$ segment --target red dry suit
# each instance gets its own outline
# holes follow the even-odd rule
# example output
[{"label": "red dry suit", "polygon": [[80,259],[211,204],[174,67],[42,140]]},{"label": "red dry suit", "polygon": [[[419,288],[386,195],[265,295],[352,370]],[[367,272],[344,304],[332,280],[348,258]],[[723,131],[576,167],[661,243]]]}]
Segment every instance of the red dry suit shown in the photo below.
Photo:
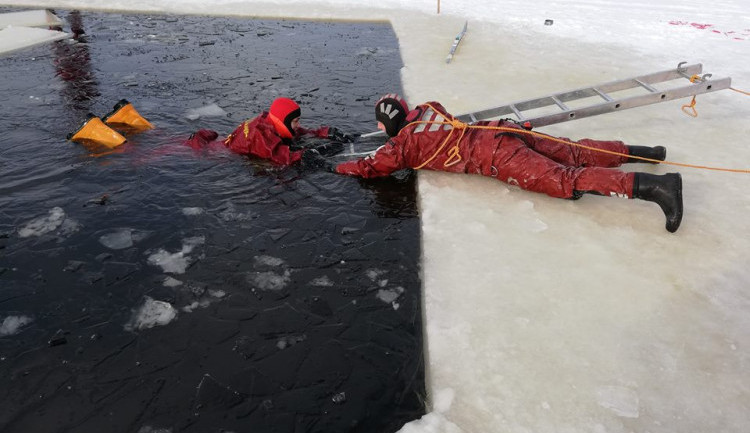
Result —
[{"label": "red dry suit", "polygon": [[[258,116],[242,123],[230,134],[220,141],[233,152],[246,155],[250,155],[268,160],[281,165],[290,165],[300,160],[303,150],[292,151],[289,147],[293,140],[281,138],[267,112],[264,112]],[[218,134],[210,130],[200,130],[185,144],[197,148],[213,145]],[[307,136],[322,138],[327,138],[330,127],[325,126],[312,130],[300,127],[295,130],[295,139]]]},{"label": "red dry suit", "polygon": [[[585,192],[626,197],[632,197],[634,174],[608,168],[619,166],[627,160],[628,149],[622,141],[602,141],[583,139],[576,142],[592,148],[619,153],[614,155],[558,142],[549,136],[533,135],[511,121],[480,121],[473,125],[481,128],[455,128],[446,122],[454,119],[440,103],[429,102],[416,107],[408,113],[405,127],[372,155],[365,158],[341,163],[334,168],[337,173],[368,178],[384,176],[403,168],[421,168],[439,171],[475,174],[493,177],[526,190],[544,193],[553,197],[574,198]],[[498,130],[491,127],[511,128],[519,132]]]}]

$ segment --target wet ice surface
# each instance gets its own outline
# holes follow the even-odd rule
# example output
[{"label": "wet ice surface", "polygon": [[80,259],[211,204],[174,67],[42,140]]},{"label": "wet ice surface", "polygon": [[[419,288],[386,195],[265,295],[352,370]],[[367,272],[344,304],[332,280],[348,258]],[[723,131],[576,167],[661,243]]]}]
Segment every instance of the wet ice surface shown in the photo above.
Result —
[{"label": "wet ice surface", "polygon": [[[208,126],[224,134],[283,94],[301,101],[304,127],[331,124],[351,133],[372,131],[372,104],[381,91],[398,85],[400,64],[394,32],[386,25],[74,13],[56,11],[68,24],[78,22],[86,32],[80,43],[65,41],[0,58],[5,100],[0,125],[5,132],[0,165],[0,432],[151,432],[259,431],[390,432],[423,414],[424,387],[419,280],[419,227],[414,179],[408,172],[390,179],[367,181],[270,165],[218,150],[196,152],[179,144],[191,131]],[[121,98],[128,98],[158,128],[129,138],[129,142],[110,153],[65,141],[89,111],[103,116]]]}]

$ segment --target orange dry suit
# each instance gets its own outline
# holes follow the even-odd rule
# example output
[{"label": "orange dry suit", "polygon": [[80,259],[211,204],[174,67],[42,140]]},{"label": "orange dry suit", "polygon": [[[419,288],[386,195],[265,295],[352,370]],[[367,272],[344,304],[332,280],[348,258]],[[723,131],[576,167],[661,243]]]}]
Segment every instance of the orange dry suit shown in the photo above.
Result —
[{"label": "orange dry suit", "polygon": [[[439,102],[429,102],[416,107],[408,113],[405,126],[371,156],[338,164],[334,169],[337,173],[367,178],[383,176],[404,168],[414,168],[489,176],[529,191],[540,192],[557,198],[576,198],[585,192],[626,197],[632,196],[634,174],[612,169],[627,161],[627,147],[623,142],[583,139],[576,142],[591,148],[615,152],[622,155],[614,155],[559,142],[548,136],[532,134],[514,122],[501,120],[476,122],[477,128],[454,126],[449,123],[454,119]],[[491,129],[494,127],[511,128],[519,132]]]},{"label": "orange dry suit", "polygon": [[[278,132],[267,111],[258,116],[242,123],[230,134],[220,141],[233,152],[265,159],[281,165],[290,165],[300,160],[303,149],[293,151],[290,146],[294,145],[294,140],[306,136],[321,138],[328,138],[330,127],[326,126],[315,129],[297,128],[292,139],[282,137]],[[202,129],[193,134],[185,144],[194,148],[200,148],[214,145],[218,137],[218,132],[206,129]]]}]

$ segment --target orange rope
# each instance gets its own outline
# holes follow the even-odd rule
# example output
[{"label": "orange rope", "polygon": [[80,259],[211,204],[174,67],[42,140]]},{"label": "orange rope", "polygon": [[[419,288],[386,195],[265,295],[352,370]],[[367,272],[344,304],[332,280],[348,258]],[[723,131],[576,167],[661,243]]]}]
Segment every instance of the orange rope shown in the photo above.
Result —
[{"label": "orange rope", "polygon": [[[698,165],[665,161],[630,155],[612,151],[605,150],[558,138],[549,135],[523,129],[498,126],[480,125],[470,125],[462,122],[456,119],[441,122],[433,121],[419,121],[411,122],[407,127],[414,124],[428,124],[451,125],[453,128],[434,154],[424,162],[414,169],[420,169],[436,158],[447,144],[456,129],[461,129],[461,134],[456,142],[448,151],[448,158],[443,165],[446,167],[458,163],[461,159],[459,152],[459,144],[465,133],[466,129],[477,129],[494,130],[525,134],[541,137],[561,143],[608,154],[636,159],[648,162],[663,164],[682,167],[716,171],[739,173],[746,173],[750,174],[750,169],[736,169]],[[428,104],[436,113],[443,115],[444,114],[436,110]]]},{"label": "orange rope", "polygon": [[[683,105],[681,108],[684,113],[693,117],[697,117],[698,115],[696,108],[695,110],[696,101],[696,97],[694,94],[690,104]],[[696,74],[693,74],[689,79],[691,83],[695,83],[697,81],[702,79]],[[691,111],[686,110],[690,109]]]}]

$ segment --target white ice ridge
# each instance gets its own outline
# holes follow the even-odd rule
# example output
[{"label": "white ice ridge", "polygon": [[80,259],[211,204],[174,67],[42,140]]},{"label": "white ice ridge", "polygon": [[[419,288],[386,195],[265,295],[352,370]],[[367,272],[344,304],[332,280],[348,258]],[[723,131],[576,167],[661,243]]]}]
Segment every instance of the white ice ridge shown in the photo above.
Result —
[{"label": "white ice ridge", "polygon": [[4,319],[0,325],[0,337],[12,335],[17,333],[20,328],[32,322],[34,320],[30,317],[26,316],[9,316]]},{"label": "white ice ridge", "polygon": [[125,325],[125,329],[129,331],[147,329],[156,326],[161,326],[166,325],[177,318],[177,311],[170,303],[153,299],[153,298],[146,296],[143,304],[135,310],[129,322]]},{"label": "white ice ridge", "polygon": [[160,266],[165,272],[169,273],[180,274],[184,273],[191,262],[190,254],[196,246],[203,244],[206,240],[202,235],[196,237],[188,238],[183,240],[183,245],[181,250],[175,253],[170,253],[163,249],[159,249],[156,253],[152,254],[148,257],[148,263],[155,266]]},{"label": "white ice ridge", "polygon": [[455,391],[450,388],[444,388],[435,393],[432,400],[432,411],[426,414],[419,419],[406,424],[399,431],[399,433],[463,433],[464,431],[455,424],[446,418],[447,414],[451,407],[455,396]]}]

